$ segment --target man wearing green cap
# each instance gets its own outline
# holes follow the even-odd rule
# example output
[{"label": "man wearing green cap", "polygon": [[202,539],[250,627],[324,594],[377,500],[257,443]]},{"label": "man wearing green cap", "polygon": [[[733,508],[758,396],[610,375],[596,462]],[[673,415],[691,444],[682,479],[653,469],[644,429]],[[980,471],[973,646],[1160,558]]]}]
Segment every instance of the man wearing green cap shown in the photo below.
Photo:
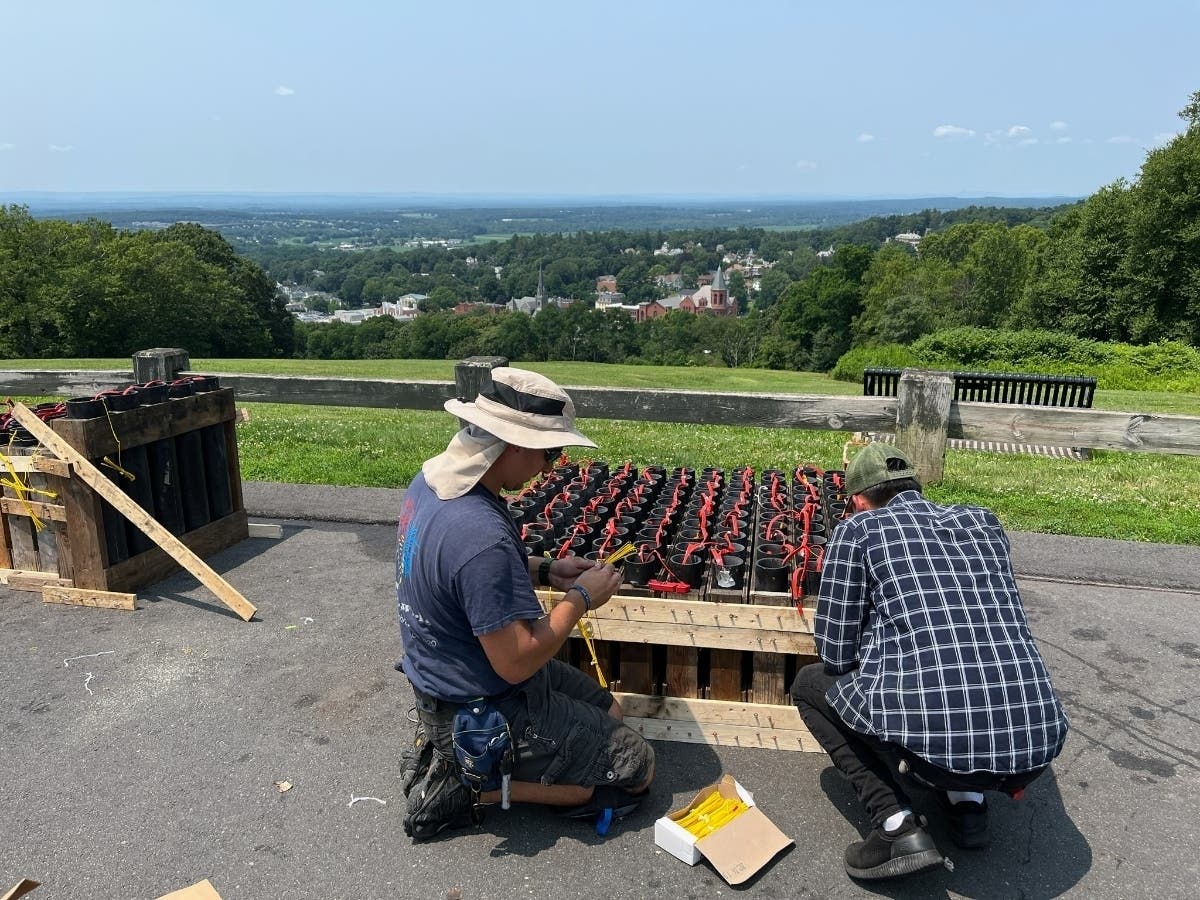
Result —
[{"label": "man wearing green cap", "polygon": [[961,847],[980,848],[988,844],[986,790],[1018,795],[1061,752],[1067,729],[1066,717],[1029,629],[1012,570],[1007,537],[993,513],[980,507],[938,505],[924,498],[911,462],[892,445],[877,443],[866,446],[848,465],[845,487],[854,515],[837,526],[826,549],[814,627],[820,661],[799,670],[790,693],[810,731],[854,788],[873,823],[869,836],[847,847],[844,864],[849,875],[867,880],[898,877],[942,866],[944,858],[916,816],[897,775],[904,774],[935,790],[953,840]]}]

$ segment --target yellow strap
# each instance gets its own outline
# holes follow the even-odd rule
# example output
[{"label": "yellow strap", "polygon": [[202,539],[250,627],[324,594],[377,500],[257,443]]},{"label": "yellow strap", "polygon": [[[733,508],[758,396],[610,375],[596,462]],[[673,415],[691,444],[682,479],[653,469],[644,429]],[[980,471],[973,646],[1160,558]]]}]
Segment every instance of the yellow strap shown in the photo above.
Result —
[{"label": "yellow strap", "polygon": [[[591,656],[592,664],[595,669],[598,681],[601,687],[607,689],[608,685],[591,639],[590,626],[581,618],[577,624],[578,629]],[[556,602],[553,598],[550,588],[546,588],[542,606],[548,610],[552,609]],[[590,615],[590,611],[584,615]]]},{"label": "yellow strap", "polygon": [[[18,500],[22,503],[36,531],[44,530],[45,523],[37,517],[26,496],[27,493],[35,493],[52,497],[58,496],[50,492],[28,487],[21,479],[10,460],[8,455],[0,453],[0,458],[8,472],[10,477],[6,479],[0,480],[0,485],[12,489],[17,496]],[[10,437],[10,448],[12,439]]]}]

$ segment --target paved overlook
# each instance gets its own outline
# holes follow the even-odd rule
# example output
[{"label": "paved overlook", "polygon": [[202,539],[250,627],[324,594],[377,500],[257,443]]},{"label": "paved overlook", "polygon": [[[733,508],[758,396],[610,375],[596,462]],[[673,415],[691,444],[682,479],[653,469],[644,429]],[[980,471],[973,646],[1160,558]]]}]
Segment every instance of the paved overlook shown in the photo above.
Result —
[{"label": "paved overlook", "polygon": [[411,690],[393,666],[399,654],[392,585],[392,552],[399,491],[246,484],[244,496],[253,520],[282,523],[282,540],[247,539],[208,561],[260,609],[253,623],[241,622],[190,577],[177,575],[140,592],[136,613],[45,605],[32,594],[0,589],[0,631],[5,635],[0,697],[0,889],[28,877],[44,882],[33,898],[151,898],[208,877],[225,900],[256,898],[710,898],[735,894],[705,862],[691,868],[655,848],[652,821],[728,771],[753,791],[762,810],[797,843],[736,893],[760,897],[1191,898],[1199,882],[1200,734],[1198,710],[1200,548],[1014,533],[1014,562],[1031,622],[1073,725],[1063,754],[1020,803],[993,799],[993,846],[983,854],[957,850],[934,816],[931,796],[916,797],[956,869],[865,889],[842,873],[841,852],[867,826],[849,789],[821,755],[656,742],[660,771],[650,801],[603,840],[578,823],[563,823],[536,809],[491,812],[482,827],[415,847],[402,835],[398,748],[407,735]]}]

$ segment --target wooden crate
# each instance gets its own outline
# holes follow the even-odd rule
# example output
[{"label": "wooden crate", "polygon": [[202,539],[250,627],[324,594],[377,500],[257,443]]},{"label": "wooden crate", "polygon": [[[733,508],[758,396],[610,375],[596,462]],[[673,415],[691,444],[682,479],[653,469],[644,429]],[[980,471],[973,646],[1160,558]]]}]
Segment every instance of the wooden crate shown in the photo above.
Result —
[{"label": "wooden crate", "polygon": [[[784,660],[815,657],[812,609],[799,611],[792,605],[770,606],[746,603],[720,603],[707,600],[658,596],[618,594],[583,620],[595,642],[616,642],[622,651],[636,645],[666,653],[666,683],[651,692],[628,692],[621,678],[611,684],[625,712],[625,722],[648,738],[736,746],[802,751],[820,750],[796,711],[783,694]],[[774,702],[756,702],[745,696],[722,699],[679,694],[689,688],[678,680],[696,677],[696,656],[701,653],[726,655],[717,659],[736,660],[739,667],[747,654],[764,663],[763,678],[775,678]],[[548,609],[561,594],[542,590],[541,595]],[[586,650],[574,654],[579,665],[587,671]],[[580,638],[577,627],[572,637]]]},{"label": "wooden crate", "polygon": [[[130,592],[160,580],[178,569],[178,561],[157,545],[124,560],[110,560],[103,499],[78,477],[71,477],[69,464],[44,452],[44,448],[34,448],[36,454],[25,462],[13,460],[28,472],[29,481],[42,477],[59,498],[55,503],[25,503],[8,497],[2,502],[5,547],[0,559],[5,568],[4,581],[13,587],[39,591],[47,584],[106,592]],[[248,537],[247,518],[243,502],[236,440],[234,390],[222,389],[87,420],[55,419],[50,424],[53,432],[98,468],[106,456],[115,461],[134,448],[216,425],[223,430],[232,511],[227,515],[177,536],[179,541],[201,559]],[[22,546],[31,510],[55,529],[41,531],[36,538],[42,542],[51,533],[56,551],[54,572],[48,571],[43,555],[33,558]],[[106,520],[124,528],[124,518]],[[33,561],[36,572],[25,567]],[[14,543],[13,532],[21,533]]]}]

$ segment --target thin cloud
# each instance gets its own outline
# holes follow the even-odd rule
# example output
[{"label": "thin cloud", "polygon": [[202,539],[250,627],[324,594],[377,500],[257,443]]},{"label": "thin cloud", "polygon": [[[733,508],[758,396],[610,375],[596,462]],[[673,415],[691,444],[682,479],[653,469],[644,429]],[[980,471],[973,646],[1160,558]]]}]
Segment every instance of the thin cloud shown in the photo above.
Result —
[{"label": "thin cloud", "polygon": [[1134,137],[1127,135],[1119,135],[1108,138],[1106,142],[1112,144],[1129,144],[1136,143],[1136,139]]},{"label": "thin cloud", "polygon": [[0,152],[13,150],[17,147],[14,143],[0,143]]},{"label": "thin cloud", "polygon": [[1033,137],[1028,137],[1023,139],[1018,142],[1018,146],[1026,146],[1036,144],[1038,143],[1038,139]]},{"label": "thin cloud", "polygon": [[795,164],[797,169],[804,170],[812,170],[817,168],[817,163],[809,160],[797,160]]},{"label": "thin cloud", "polygon": [[64,145],[50,144],[48,147],[49,151],[55,153],[65,153],[73,151],[73,145]]},{"label": "thin cloud", "polygon": [[1072,138],[1068,136],[1064,136],[1056,139],[1056,144],[1066,144],[1072,142]]},{"label": "thin cloud", "polygon": [[1068,128],[1068,123],[1060,120],[1055,121],[1050,123],[1049,127],[1053,130],[1064,130]]},{"label": "thin cloud", "polygon": [[274,89],[274,93],[279,96],[291,96],[295,94],[295,90],[282,84]]},{"label": "thin cloud", "polygon": [[933,131],[933,136],[937,138],[943,138],[950,137],[952,138],[963,137],[967,138],[972,137],[977,133],[974,130],[954,125],[938,125]]},{"label": "thin cloud", "polygon": [[1012,138],[1030,134],[1032,130],[1028,127],[1023,125],[1014,125],[1008,128],[1006,133],[1008,137]]},{"label": "thin cloud", "polygon": [[870,133],[863,132],[859,134],[857,138],[856,137],[857,142],[864,143],[871,142],[875,140],[875,136]]}]

